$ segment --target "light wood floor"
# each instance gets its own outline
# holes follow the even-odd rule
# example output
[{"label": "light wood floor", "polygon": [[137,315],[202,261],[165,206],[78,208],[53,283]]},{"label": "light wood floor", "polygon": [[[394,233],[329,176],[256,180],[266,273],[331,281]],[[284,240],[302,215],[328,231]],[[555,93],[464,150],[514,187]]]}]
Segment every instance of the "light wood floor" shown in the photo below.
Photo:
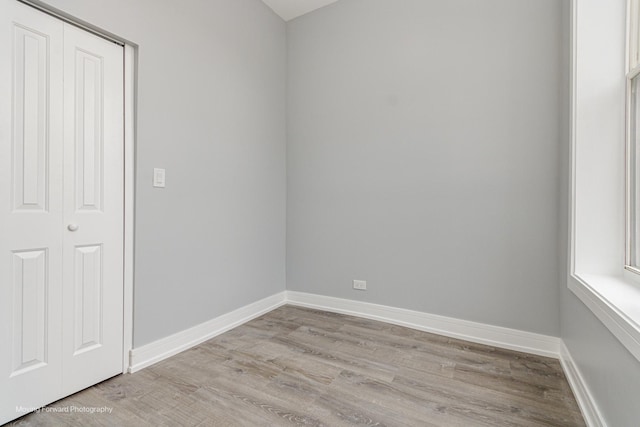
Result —
[{"label": "light wood floor", "polygon": [[557,360],[489,347],[368,320],[289,306],[285,306],[194,348],[132,375],[119,376],[53,404],[54,408],[112,407],[112,414],[40,413],[27,415],[13,423],[22,426],[176,426],[234,425],[247,426],[301,425],[316,426],[365,425],[372,426],[585,426],[584,422]]}]

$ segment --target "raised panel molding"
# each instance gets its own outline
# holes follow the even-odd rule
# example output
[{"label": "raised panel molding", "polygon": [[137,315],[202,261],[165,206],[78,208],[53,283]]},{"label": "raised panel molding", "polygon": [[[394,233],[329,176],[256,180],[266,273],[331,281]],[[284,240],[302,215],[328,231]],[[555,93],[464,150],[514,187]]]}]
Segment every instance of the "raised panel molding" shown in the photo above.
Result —
[{"label": "raised panel molding", "polygon": [[12,328],[13,332],[12,353],[13,364],[12,369],[12,377],[46,365],[48,337],[47,329],[48,293],[48,276],[47,249],[36,249],[25,251],[13,251],[13,291],[14,299],[13,303],[14,311]]},{"label": "raised panel molding", "polygon": [[103,280],[102,257],[102,245],[76,247],[75,253],[74,322],[74,354],[79,354],[101,346],[103,330]]},{"label": "raised panel molding", "polygon": [[98,211],[102,209],[103,186],[103,90],[103,59],[81,49],[77,49],[75,59],[76,85],[75,95],[76,133],[76,153],[77,189],[76,198],[78,211]]},{"label": "raised panel molding", "polygon": [[48,68],[49,42],[48,37],[29,29],[14,24],[14,72],[13,93],[14,101],[13,136],[13,206],[14,210],[46,211],[48,207],[48,115],[49,81]]}]

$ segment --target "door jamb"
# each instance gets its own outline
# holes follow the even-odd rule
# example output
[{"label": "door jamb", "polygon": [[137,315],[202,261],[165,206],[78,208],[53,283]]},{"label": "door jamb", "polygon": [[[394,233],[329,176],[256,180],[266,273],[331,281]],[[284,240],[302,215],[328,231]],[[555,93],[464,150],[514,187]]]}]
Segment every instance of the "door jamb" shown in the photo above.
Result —
[{"label": "door jamb", "polygon": [[124,47],[124,249],[123,305],[123,373],[130,373],[131,364],[130,353],[133,348],[134,278],[134,238],[135,216],[135,135],[135,115],[136,111],[135,94],[136,49],[131,45],[125,42]]}]

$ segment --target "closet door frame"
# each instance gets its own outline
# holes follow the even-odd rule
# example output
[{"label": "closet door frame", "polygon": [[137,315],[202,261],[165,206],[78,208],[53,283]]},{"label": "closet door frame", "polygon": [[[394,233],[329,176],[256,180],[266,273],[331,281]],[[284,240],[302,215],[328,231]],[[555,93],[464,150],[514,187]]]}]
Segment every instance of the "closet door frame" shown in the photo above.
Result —
[{"label": "closet door frame", "polygon": [[123,340],[122,373],[131,373],[131,364],[130,355],[133,348],[133,319],[134,263],[135,175],[135,125],[136,73],[135,62],[137,54],[137,45],[109,32],[74,17],[37,0],[15,0],[30,6],[89,32],[116,43],[122,45],[124,50],[124,192],[124,243],[123,306]]}]

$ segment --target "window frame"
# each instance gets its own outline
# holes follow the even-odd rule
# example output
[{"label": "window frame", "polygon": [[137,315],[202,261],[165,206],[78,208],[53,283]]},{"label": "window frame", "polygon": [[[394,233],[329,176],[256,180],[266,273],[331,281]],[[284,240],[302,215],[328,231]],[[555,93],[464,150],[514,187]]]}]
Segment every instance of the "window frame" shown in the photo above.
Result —
[{"label": "window frame", "polygon": [[[614,0],[604,9],[599,2],[571,0],[570,138],[569,251],[567,287],[619,341],[636,359],[640,362],[640,275],[628,268],[629,226],[628,182],[629,114],[630,86],[628,82],[631,63],[640,62],[640,17],[631,30],[631,11],[640,13],[640,0]],[[631,55],[631,33],[636,35]]]},{"label": "window frame", "polygon": [[[633,208],[634,200],[640,197],[640,188],[635,188],[632,181],[640,171],[634,169],[638,163],[637,159],[640,154],[631,147],[635,142],[632,133],[634,126],[632,115],[635,112],[632,107],[633,101],[633,79],[640,75],[640,0],[628,0],[626,18],[626,58],[625,69],[626,73],[625,104],[625,224],[625,261],[624,270],[634,274],[624,274],[629,279],[640,282],[640,265],[635,265],[633,258],[634,253],[640,250],[640,246],[632,236],[636,229],[640,228],[640,224],[633,224],[638,215]],[[640,129],[640,119],[635,127]],[[637,194],[633,195],[634,189]],[[634,242],[637,247],[633,248]],[[636,108],[640,108],[639,104]]]}]

